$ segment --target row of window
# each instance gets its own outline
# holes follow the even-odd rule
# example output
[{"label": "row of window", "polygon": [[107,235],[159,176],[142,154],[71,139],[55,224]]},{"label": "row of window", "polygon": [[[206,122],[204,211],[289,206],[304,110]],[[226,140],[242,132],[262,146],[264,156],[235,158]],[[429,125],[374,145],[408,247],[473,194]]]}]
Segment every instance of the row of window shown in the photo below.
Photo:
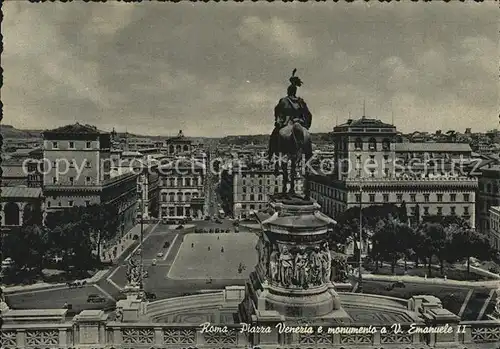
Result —
[{"label": "row of window", "polygon": [[[453,202],[457,201],[457,193],[449,193],[449,202]],[[470,202],[470,193],[462,193],[463,202]],[[443,202],[444,194],[440,193],[436,193],[436,202]],[[390,202],[390,195],[386,193],[382,194],[383,202]],[[369,194],[369,202],[376,203],[376,194]],[[400,194],[396,194],[396,202],[403,202],[403,194],[399,193]],[[410,202],[417,202],[416,194],[410,194]],[[424,202],[430,202],[430,194],[423,194]],[[356,201],[359,202],[361,201],[361,194],[356,194]]]},{"label": "row of window", "polygon": [[[258,192],[259,193],[269,193],[274,192],[275,188],[275,186],[269,186],[265,187],[256,187],[258,188],[250,187],[242,187],[242,193],[247,193],[247,188],[248,188],[250,193]],[[276,187],[278,186],[276,183]]]},{"label": "row of window", "polygon": [[479,191],[495,194],[500,194],[500,187],[496,184],[498,183],[485,183],[479,182]]},{"label": "row of window", "polygon": [[[76,149],[74,141],[68,141],[68,149]],[[86,142],[85,143],[85,149],[92,149],[92,142],[88,141]],[[53,141],[52,144],[52,148],[55,149],[59,149],[59,142]]]},{"label": "row of window", "polygon": [[266,208],[267,206],[267,204],[252,204],[246,205],[248,204],[242,204],[241,206],[242,210],[261,210]]},{"label": "row of window", "polygon": [[162,217],[168,216],[175,217],[185,217],[183,216],[189,217],[195,215],[196,215],[196,213],[192,208],[188,207],[182,207],[178,206],[180,207],[163,207],[162,210]]},{"label": "row of window", "polygon": [[[53,184],[62,184],[67,185],[65,184],[74,185],[75,183],[75,178],[73,177],[69,177],[67,182],[65,181],[59,181],[59,179],[55,177],[53,177],[52,180]],[[86,178],[85,176],[85,185],[91,185],[92,183],[92,178],[87,176]]]},{"label": "row of window", "polygon": [[[373,137],[369,139],[368,144],[368,149],[372,151],[376,151],[377,149],[377,140]],[[362,138],[358,137],[355,141],[355,149],[358,150],[363,150],[364,146],[364,142],[363,142]],[[380,148],[383,150],[390,150],[390,145],[391,143],[389,139],[384,139],[381,143],[382,147]]]},{"label": "row of window", "polygon": [[346,193],[336,189],[328,187],[325,185],[318,183],[311,182],[310,187],[311,191],[315,191],[319,193],[320,194],[345,202],[347,197]]},{"label": "row of window", "polygon": [[190,150],[189,146],[187,145],[183,145],[185,146],[180,145],[174,146],[175,145],[170,145],[168,149],[169,149],[169,153],[171,154],[177,151],[178,152],[184,151],[186,152]]},{"label": "row of window", "polygon": [[162,179],[161,181],[161,185],[167,187],[183,187],[200,186],[202,185],[202,181],[201,177],[171,177],[173,178]]},{"label": "row of window", "polygon": [[[464,206],[462,216],[467,218],[470,217],[470,210],[469,206]],[[450,209],[449,214],[452,215],[456,215],[456,207],[454,206],[450,206],[449,209]],[[423,215],[429,215],[429,209],[431,209],[427,206],[422,207],[423,211]],[[436,207],[436,214],[439,215],[443,215],[443,207]],[[411,206],[410,211],[412,215],[416,215],[417,213],[417,209],[416,207],[412,207]]]},{"label": "row of window", "polygon": [[[73,207],[74,205],[74,201],[69,199],[67,207]],[[52,205],[51,201],[47,201],[47,206],[48,208],[52,207]],[[90,206],[90,201],[88,200],[85,201],[85,206]],[[61,201],[59,201],[57,207],[62,207],[62,205]]]},{"label": "row of window", "polygon": [[192,192],[194,193],[187,192],[183,193],[179,192],[180,193],[162,193],[161,196],[161,201],[166,202],[184,202],[184,201],[188,202],[192,199],[200,197],[198,192]]},{"label": "row of window", "polygon": [[[247,196],[246,194],[242,194],[241,197],[241,201],[247,201],[247,197],[248,199],[248,201],[267,201],[267,195],[259,194],[256,196],[255,194],[251,194]],[[254,199],[258,198],[257,199],[257,200]]]},{"label": "row of window", "polygon": [[494,217],[490,216],[490,225],[491,229],[497,232],[498,233],[500,233],[500,222],[498,217]]}]

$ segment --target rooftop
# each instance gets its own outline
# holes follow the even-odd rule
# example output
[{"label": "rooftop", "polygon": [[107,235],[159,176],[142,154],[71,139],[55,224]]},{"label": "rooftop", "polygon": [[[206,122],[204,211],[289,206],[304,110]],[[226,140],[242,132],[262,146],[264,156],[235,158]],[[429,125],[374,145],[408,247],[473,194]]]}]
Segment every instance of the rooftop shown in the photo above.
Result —
[{"label": "rooftop", "polygon": [[470,145],[466,143],[395,143],[395,151],[398,152],[472,152]]},{"label": "rooftop", "polygon": [[1,187],[1,197],[4,198],[37,198],[42,196],[42,189],[40,188],[17,187]]},{"label": "rooftop", "polygon": [[382,121],[377,119],[362,117],[362,118],[355,120],[350,119],[345,123],[334,127],[334,132],[339,131],[342,129],[349,127],[364,128],[387,128],[394,129],[395,131],[395,126],[390,124],[385,123]]},{"label": "rooftop", "polygon": [[13,164],[5,165],[2,166],[2,177],[4,178],[15,177],[19,177],[24,178],[28,176],[28,173],[25,172],[21,163],[14,163]]},{"label": "rooftop", "polygon": [[86,125],[79,124],[77,121],[77,123],[64,126],[55,129],[49,130],[44,131],[43,134],[78,134],[100,134],[104,132],[98,130],[97,127],[91,125],[85,124]]}]

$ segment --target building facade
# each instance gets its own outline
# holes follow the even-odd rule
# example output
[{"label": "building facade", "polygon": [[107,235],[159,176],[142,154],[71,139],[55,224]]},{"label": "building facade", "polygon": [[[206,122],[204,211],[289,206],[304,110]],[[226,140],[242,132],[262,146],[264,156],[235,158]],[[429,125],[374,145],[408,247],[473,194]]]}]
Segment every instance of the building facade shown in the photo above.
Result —
[{"label": "building facade", "polygon": [[480,169],[481,174],[479,177],[478,196],[476,204],[476,208],[478,213],[477,222],[478,229],[483,233],[488,234],[490,227],[490,208],[496,206],[500,206],[500,166],[489,163],[489,164]]},{"label": "building facade", "polygon": [[500,252],[500,206],[494,206],[489,208],[489,227],[490,225],[489,231],[488,238],[489,236],[490,246],[495,250]]},{"label": "building facade", "polygon": [[185,137],[181,129],[177,136],[167,139],[165,143],[166,151],[166,155],[171,156],[186,155],[191,153],[192,149],[192,141]]},{"label": "building facade", "polygon": [[[283,181],[283,176],[277,175],[271,169],[255,168],[248,168],[234,168],[232,175],[232,191],[229,191],[233,196],[232,200],[234,217],[242,219],[247,217],[254,211],[262,210],[268,208],[269,196],[282,191]],[[295,189],[298,194],[303,193],[303,179],[297,178],[295,185]]]},{"label": "building facade", "polygon": [[115,204],[119,209],[120,218],[119,233],[122,234],[132,228],[136,214],[137,206],[137,174],[130,170],[125,173],[112,173],[110,155],[110,134],[99,131],[94,126],[80,125],[79,123],[44,132],[43,162],[46,166],[43,178],[43,192],[46,199],[46,211],[58,210],[76,206],[87,206],[95,204]]},{"label": "building facade", "polygon": [[181,220],[189,217],[199,219],[203,218],[205,169],[203,164],[197,162],[184,159],[180,159],[169,164],[160,165],[158,170],[159,174],[160,198],[160,214],[162,219],[173,220]]},{"label": "building facade", "polygon": [[443,144],[407,143],[396,143],[398,133],[393,125],[388,125],[379,120],[363,118],[356,120],[350,120],[345,124],[336,126],[332,134],[336,148],[334,170],[330,173],[317,173],[311,176],[311,196],[319,202],[327,215],[334,218],[347,209],[358,205],[367,206],[388,203],[400,205],[404,202],[407,208],[410,221],[417,222],[425,215],[457,215],[462,217],[475,227],[475,204],[477,185],[477,179],[455,169],[459,159],[470,157],[471,150],[468,145]]}]

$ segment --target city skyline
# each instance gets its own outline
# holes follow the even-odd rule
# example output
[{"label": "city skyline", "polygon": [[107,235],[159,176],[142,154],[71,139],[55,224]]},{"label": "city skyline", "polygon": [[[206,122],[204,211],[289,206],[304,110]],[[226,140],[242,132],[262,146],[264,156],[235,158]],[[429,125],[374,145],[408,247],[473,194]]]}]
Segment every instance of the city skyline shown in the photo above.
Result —
[{"label": "city skyline", "polygon": [[223,137],[227,135],[266,134],[271,132],[274,120],[272,112],[278,98],[284,95],[292,69],[296,68],[304,83],[298,94],[308,102],[313,114],[312,132],[330,132],[336,123],[362,116],[364,100],[367,116],[394,123],[401,132],[446,130],[450,129],[484,131],[498,127],[497,111],[498,99],[496,32],[493,4],[286,4],[221,4],[214,6],[199,4],[145,4],[138,6],[123,4],[53,4],[49,7],[18,2],[5,4],[3,65],[5,81],[3,86],[4,122],[18,128],[45,129],[76,122],[92,124],[101,129],[145,135],[175,135],[180,128],[189,136]]}]

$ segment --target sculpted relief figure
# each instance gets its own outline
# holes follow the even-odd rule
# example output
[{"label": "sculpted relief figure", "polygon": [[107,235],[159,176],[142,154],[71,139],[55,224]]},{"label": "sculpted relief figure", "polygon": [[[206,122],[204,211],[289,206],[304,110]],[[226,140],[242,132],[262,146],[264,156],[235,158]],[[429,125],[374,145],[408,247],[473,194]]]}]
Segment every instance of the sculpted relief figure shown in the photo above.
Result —
[{"label": "sculpted relief figure", "polygon": [[270,260],[268,274],[272,281],[278,282],[282,281],[280,279],[280,267],[279,269],[280,258],[278,250],[276,245],[272,245],[272,251],[270,255]]},{"label": "sculpted relief figure", "polygon": [[307,288],[308,284],[307,280],[308,276],[308,260],[306,252],[303,246],[296,254],[295,259],[294,284],[301,287]]},{"label": "sculpted relief figure", "polygon": [[286,287],[291,285],[292,284],[293,274],[293,266],[294,260],[293,256],[289,252],[287,247],[283,247],[283,250],[279,258],[280,262],[280,276],[281,284]]},{"label": "sculpted relief figure", "polygon": [[322,281],[325,283],[329,282],[331,277],[331,255],[330,251],[328,247],[328,243],[325,243],[321,251],[321,263],[322,277]]},{"label": "sculpted relief figure", "polygon": [[311,268],[310,279],[310,283],[314,285],[319,285],[321,284],[322,276],[322,263],[321,259],[322,257],[319,248],[315,247],[311,252],[310,257]]},{"label": "sculpted relief figure", "polygon": [[140,283],[140,267],[136,262],[134,259],[130,259],[129,262],[127,269],[126,276],[129,285],[135,285]]},{"label": "sculpted relief figure", "polygon": [[332,257],[332,262],[333,272],[331,277],[333,280],[331,281],[338,282],[346,282],[348,279],[347,267],[348,267],[347,263],[344,257],[337,255],[333,258]]}]

